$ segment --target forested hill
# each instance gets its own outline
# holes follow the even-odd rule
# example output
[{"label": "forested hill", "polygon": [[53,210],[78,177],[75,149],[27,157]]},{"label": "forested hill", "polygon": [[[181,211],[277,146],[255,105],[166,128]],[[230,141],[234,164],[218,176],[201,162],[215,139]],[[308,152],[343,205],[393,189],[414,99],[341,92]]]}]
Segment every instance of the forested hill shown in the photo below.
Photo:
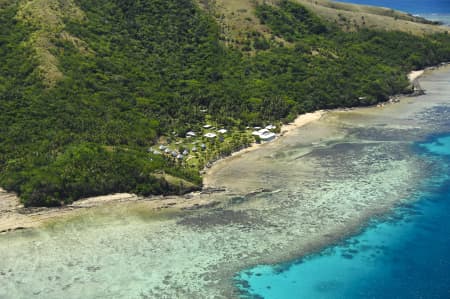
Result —
[{"label": "forested hill", "polygon": [[[394,31],[372,31],[366,28],[345,29],[339,23],[323,19],[299,4],[288,1],[266,4],[250,1],[252,6],[245,13],[249,22],[257,22],[247,31],[239,31],[239,40],[226,33],[233,30],[220,21],[227,18],[213,1],[173,0],[23,0],[0,0],[0,160],[0,187],[17,192],[25,205],[59,205],[89,196],[119,192],[132,192],[143,195],[180,193],[200,188],[201,184],[200,169],[209,161],[251,142],[247,128],[292,120],[297,114],[320,109],[374,104],[408,89],[407,71],[450,60],[450,37],[441,28],[428,35],[415,35]],[[228,129],[228,135],[214,139],[202,137],[205,123]],[[173,151],[166,154],[157,151],[162,144]],[[187,131],[197,132],[197,138],[185,139]],[[174,153],[186,152],[182,158],[172,157]]]}]

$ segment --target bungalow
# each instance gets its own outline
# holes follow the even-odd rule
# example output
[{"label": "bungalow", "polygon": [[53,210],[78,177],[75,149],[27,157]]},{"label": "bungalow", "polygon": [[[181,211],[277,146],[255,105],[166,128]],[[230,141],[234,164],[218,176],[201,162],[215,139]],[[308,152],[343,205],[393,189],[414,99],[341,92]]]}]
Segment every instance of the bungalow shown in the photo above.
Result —
[{"label": "bungalow", "polygon": [[203,126],[203,128],[208,129],[209,129],[213,126],[211,125],[207,124]]},{"label": "bungalow", "polygon": [[169,154],[171,151],[169,148],[165,148],[164,153]]},{"label": "bungalow", "polygon": [[177,157],[178,155],[179,154],[175,151],[172,151],[171,154],[173,157]]},{"label": "bungalow", "polygon": [[272,130],[276,129],[276,126],[275,126],[271,124],[267,126],[264,128],[268,130]]},{"label": "bungalow", "polygon": [[257,131],[253,131],[252,134],[254,136],[261,136],[263,134],[269,133],[271,132],[267,129],[261,129]]},{"label": "bungalow", "polygon": [[164,150],[168,148],[167,147],[163,145],[160,145],[159,148],[160,150]]},{"label": "bungalow", "polygon": [[221,129],[217,131],[219,132],[218,133],[222,134],[226,134],[228,131],[225,129]]},{"label": "bungalow", "polygon": [[264,133],[259,136],[262,141],[266,141],[266,142],[274,140],[276,138],[276,134],[272,132],[267,132],[269,133]]},{"label": "bungalow", "polygon": [[267,129],[261,129],[258,131],[253,131],[252,134],[253,136],[257,136],[263,141],[270,141],[276,138],[276,134],[272,132],[271,132]]},{"label": "bungalow", "polygon": [[153,154],[156,155],[160,155],[161,153],[161,152],[157,150],[153,150]]},{"label": "bungalow", "polygon": [[184,158],[185,157],[181,154],[179,154],[175,157],[180,160]]},{"label": "bungalow", "polygon": [[209,138],[213,138],[217,137],[217,134],[213,133],[208,133],[204,134],[204,137]]},{"label": "bungalow", "polygon": [[185,156],[189,154],[189,151],[186,149],[185,149],[182,154],[182,155],[186,155]]},{"label": "bungalow", "polygon": [[196,135],[196,133],[192,131],[190,131],[186,133],[186,137],[188,138],[197,136]]},{"label": "bungalow", "polygon": [[206,149],[206,146],[203,142],[200,146],[203,150]]},{"label": "bungalow", "polygon": [[191,151],[193,152],[197,152],[197,147],[194,146]]}]

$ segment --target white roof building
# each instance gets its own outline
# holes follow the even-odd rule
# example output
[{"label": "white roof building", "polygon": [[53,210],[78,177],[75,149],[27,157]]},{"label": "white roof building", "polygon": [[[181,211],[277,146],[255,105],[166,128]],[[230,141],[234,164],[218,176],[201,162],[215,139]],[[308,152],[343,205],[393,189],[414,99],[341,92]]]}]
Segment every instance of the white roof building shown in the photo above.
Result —
[{"label": "white roof building", "polygon": [[212,127],[212,125],[206,124],[208,125],[204,125],[203,128],[208,129]]},{"label": "white roof building", "polygon": [[267,133],[271,133],[270,132],[268,129],[261,129],[257,131],[253,131],[252,134],[254,136],[260,136]]},{"label": "white roof building", "polygon": [[276,138],[276,134],[272,132],[269,132],[267,133],[262,134],[258,137],[260,137],[262,141],[271,141]]},{"label": "white roof building", "polygon": [[190,131],[186,133],[186,136],[189,137],[195,137],[196,135],[196,133],[192,131]]},{"label": "white roof building", "polygon": [[276,129],[276,126],[275,126],[271,124],[267,126],[264,128],[268,130],[272,130]]},{"label": "white roof building", "polygon": [[209,138],[213,138],[217,137],[217,134],[213,133],[208,133],[204,134],[204,137]]},{"label": "white roof building", "polygon": [[221,129],[217,131],[219,132],[217,133],[224,134],[228,132],[226,129]]},{"label": "white roof building", "polygon": [[253,131],[252,134],[253,136],[257,136],[263,141],[270,141],[276,138],[276,134],[272,132],[271,132],[267,129],[262,129],[258,131]]}]

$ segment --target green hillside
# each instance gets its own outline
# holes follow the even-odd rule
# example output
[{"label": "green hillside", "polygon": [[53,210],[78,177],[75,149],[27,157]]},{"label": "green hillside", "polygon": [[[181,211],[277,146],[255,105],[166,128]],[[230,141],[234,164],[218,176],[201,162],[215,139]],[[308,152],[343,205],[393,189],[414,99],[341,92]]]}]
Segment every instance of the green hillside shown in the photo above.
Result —
[{"label": "green hillside", "polygon": [[[370,105],[387,99],[389,95],[407,91],[409,85],[406,76],[408,71],[450,60],[450,37],[445,33],[435,33],[421,37],[398,31],[373,31],[362,28],[357,31],[345,32],[336,24],[323,19],[299,4],[282,0],[276,5],[256,5],[252,16],[268,31],[249,30],[238,46],[224,42],[223,29],[214,10],[205,9],[206,0],[200,6],[192,0],[155,0],[141,1],[119,0],[49,0],[9,1],[1,0],[0,6],[0,187],[17,192],[26,205],[61,205],[83,197],[118,192],[132,192],[145,195],[182,193],[202,187],[199,171],[207,162],[248,144],[251,140],[247,127],[292,120],[300,113],[336,107]],[[187,131],[205,132],[202,126],[207,123],[230,130],[223,138],[210,140],[200,137],[184,139]],[[197,143],[199,150],[181,159],[153,151],[163,144],[180,152],[194,149],[193,141]],[[200,150],[200,144],[204,142],[206,149]]]}]

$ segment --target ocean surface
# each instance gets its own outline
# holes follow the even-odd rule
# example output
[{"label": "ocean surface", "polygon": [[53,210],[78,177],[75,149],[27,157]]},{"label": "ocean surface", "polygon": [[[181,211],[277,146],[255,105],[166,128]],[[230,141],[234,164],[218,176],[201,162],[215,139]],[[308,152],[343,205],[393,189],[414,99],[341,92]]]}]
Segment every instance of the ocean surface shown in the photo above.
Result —
[{"label": "ocean surface", "polygon": [[347,2],[351,3],[369,5],[385,7],[394,9],[406,12],[412,14],[421,16],[434,21],[440,21],[450,26],[450,1],[446,0],[347,0],[345,1],[336,1],[339,2]]},{"label": "ocean surface", "polygon": [[429,137],[426,142],[416,143],[414,147],[417,154],[426,158],[435,160],[437,167],[435,176],[425,182],[411,204],[400,206],[391,214],[373,221],[359,234],[321,252],[289,263],[272,266],[259,266],[242,272],[236,277],[243,292],[242,298],[316,299],[399,298],[425,298],[429,299],[450,298],[450,145],[450,134]]}]

